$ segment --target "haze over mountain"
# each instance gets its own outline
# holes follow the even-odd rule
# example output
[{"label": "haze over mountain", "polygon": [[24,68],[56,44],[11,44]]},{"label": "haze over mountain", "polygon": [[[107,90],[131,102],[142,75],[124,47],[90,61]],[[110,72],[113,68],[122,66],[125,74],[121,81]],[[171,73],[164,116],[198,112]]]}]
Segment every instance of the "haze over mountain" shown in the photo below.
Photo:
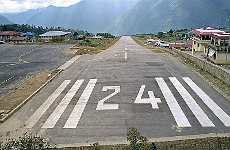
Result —
[{"label": "haze over mountain", "polygon": [[5,17],[1,15],[0,16],[0,24],[8,24],[13,23],[11,22]]},{"label": "haze over mountain", "polygon": [[171,29],[196,28],[211,26],[216,27],[230,26],[230,0],[142,0],[117,20],[112,27],[110,27],[109,31],[115,34],[125,34],[148,33],[155,33],[161,31],[167,31]]},{"label": "haze over mountain", "polygon": [[104,32],[109,32],[117,35],[143,33],[155,33],[161,31],[167,31],[171,29],[180,29],[185,28],[189,29],[194,28],[198,28],[210,26],[217,27],[221,27],[230,26],[230,0],[83,0],[78,3],[68,7],[59,7],[51,6],[35,10],[31,10],[17,14],[2,14],[14,23],[24,24],[28,24],[46,27],[56,26],[54,27],[66,27],[85,30],[93,33]]},{"label": "haze over mountain", "polygon": [[16,13],[11,14],[13,13],[6,13],[0,14],[6,17],[12,22],[18,24],[26,24],[30,18],[39,13],[45,10],[47,8],[38,8],[40,9],[36,9],[34,10],[32,9],[24,12],[18,13],[14,14]]},{"label": "haze over mountain", "polygon": [[46,8],[36,10],[32,10],[28,11],[18,14],[3,14],[15,23],[24,23],[42,26],[45,27],[58,26],[63,27],[76,28],[86,30],[90,32],[103,32],[106,27],[110,26],[114,22],[123,14],[129,9],[136,4],[139,0],[83,0],[78,3],[68,7],[60,7],[50,6]]}]

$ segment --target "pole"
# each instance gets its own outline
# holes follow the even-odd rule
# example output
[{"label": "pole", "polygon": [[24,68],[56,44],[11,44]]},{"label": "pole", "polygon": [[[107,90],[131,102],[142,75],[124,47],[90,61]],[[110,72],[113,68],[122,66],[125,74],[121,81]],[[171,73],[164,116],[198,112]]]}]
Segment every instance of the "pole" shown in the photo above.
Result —
[{"label": "pole", "polygon": [[175,31],[175,49],[176,47],[177,37],[177,33],[176,32],[178,31]]},{"label": "pole", "polygon": [[228,48],[227,47],[226,57],[226,61],[228,61],[228,54],[230,47],[230,33],[229,35]]}]

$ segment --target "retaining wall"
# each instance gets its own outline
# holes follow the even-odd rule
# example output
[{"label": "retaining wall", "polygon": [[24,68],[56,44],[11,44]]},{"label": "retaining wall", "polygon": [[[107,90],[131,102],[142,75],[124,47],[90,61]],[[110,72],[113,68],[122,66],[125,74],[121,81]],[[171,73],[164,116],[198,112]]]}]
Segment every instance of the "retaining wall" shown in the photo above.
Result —
[{"label": "retaining wall", "polygon": [[199,68],[204,70],[210,73],[221,80],[225,83],[229,85],[230,85],[230,71],[216,65],[209,62],[203,60],[199,58],[192,56],[192,55],[182,51],[178,50],[174,48],[171,49],[173,50],[168,50],[178,54],[183,56],[184,57],[188,59],[192,62],[196,64]]}]

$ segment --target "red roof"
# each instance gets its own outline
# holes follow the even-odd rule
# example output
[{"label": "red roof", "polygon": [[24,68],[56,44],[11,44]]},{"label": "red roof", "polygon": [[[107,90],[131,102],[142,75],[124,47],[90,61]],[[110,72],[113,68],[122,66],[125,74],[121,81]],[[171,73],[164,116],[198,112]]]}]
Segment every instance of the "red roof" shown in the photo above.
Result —
[{"label": "red roof", "polygon": [[191,32],[196,33],[202,35],[208,35],[216,33],[223,33],[225,32],[218,29],[210,27],[208,27],[206,28],[196,29],[191,31]]},{"label": "red roof", "polygon": [[18,34],[22,34],[22,32],[10,31],[2,31],[1,33],[0,31],[0,36],[12,36]]},{"label": "red roof", "polygon": [[10,40],[13,41],[26,41],[27,39],[27,37],[14,37]]},{"label": "red roof", "polygon": [[86,37],[86,39],[92,39],[93,37],[94,36],[90,36]]},{"label": "red roof", "polygon": [[230,35],[230,33],[224,32],[226,33],[217,33],[210,35],[216,37],[223,39],[229,39]]}]

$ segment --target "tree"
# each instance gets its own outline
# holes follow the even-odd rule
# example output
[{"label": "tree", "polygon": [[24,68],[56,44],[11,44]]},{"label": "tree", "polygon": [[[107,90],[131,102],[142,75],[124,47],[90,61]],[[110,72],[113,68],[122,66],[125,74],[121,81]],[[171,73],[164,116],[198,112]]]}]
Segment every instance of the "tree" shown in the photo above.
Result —
[{"label": "tree", "polygon": [[175,32],[171,29],[170,28],[169,35],[171,38],[173,36],[173,32]]},{"label": "tree", "polygon": [[90,36],[90,32],[89,34],[88,32],[84,35],[89,36]]},{"label": "tree", "polygon": [[160,38],[164,37],[164,36],[163,32],[158,32],[157,37]]},{"label": "tree", "polygon": [[75,37],[79,35],[78,32],[74,32],[73,36]]}]

